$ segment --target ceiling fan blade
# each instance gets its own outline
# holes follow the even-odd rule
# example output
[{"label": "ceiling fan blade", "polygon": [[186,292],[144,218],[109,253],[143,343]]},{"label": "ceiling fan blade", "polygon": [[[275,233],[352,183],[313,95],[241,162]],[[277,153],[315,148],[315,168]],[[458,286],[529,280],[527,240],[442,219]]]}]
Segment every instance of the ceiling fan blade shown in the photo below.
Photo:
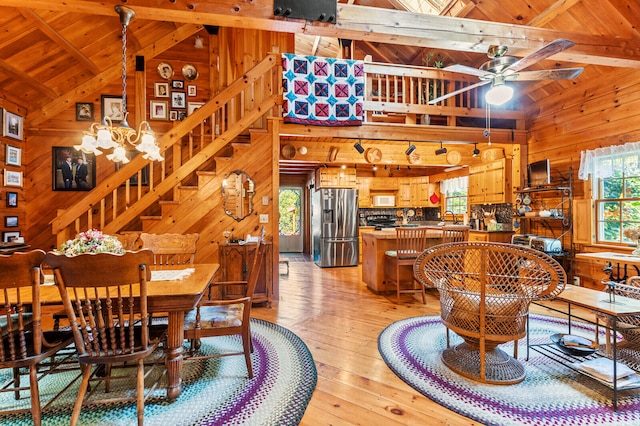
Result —
[{"label": "ceiling fan blade", "polygon": [[489,78],[493,76],[493,74],[485,71],[480,70],[476,68],[458,64],[448,66],[443,69],[448,71],[461,73],[476,76],[482,78]]},{"label": "ceiling fan blade", "polygon": [[583,72],[583,68],[564,68],[560,69],[551,69],[539,70],[525,71],[517,73],[512,76],[504,76],[508,80],[526,81],[541,80],[570,80],[576,78]]},{"label": "ceiling fan blade", "polygon": [[557,39],[542,47],[525,57],[519,60],[509,67],[507,69],[514,71],[518,71],[526,68],[540,61],[556,54],[575,45],[573,41],[565,39]]},{"label": "ceiling fan blade", "polygon": [[449,93],[433,99],[428,102],[429,105],[433,105],[441,101],[449,98],[459,94],[484,85],[491,83],[492,80],[485,80],[457,90],[453,92]]}]

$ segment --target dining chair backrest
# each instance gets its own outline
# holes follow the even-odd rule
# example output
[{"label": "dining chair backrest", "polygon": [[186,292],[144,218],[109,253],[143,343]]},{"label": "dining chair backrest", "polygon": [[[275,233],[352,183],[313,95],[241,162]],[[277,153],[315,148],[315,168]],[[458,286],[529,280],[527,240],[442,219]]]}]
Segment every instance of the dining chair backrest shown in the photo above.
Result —
[{"label": "dining chair backrest", "polygon": [[442,243],[448,243],[463,242],[468,240],[469,236],[469,227],[463,226],[456,225],[452,226],[443,226],[442,229]]},{"label": "dining chair backrest", "polygon": [[199,238],[199,233],[185,234],[169,233],[159,234],[141,233],[140,238],[143,248],[148,248],[154,253],[154,264],[159,265],[193,264],[197,248],[197,242]]},{"label": "dining chair backrest", "polygon": [[[32,355],[40,353],[42,348],[41,332],[41,310],[39,293],[40,267],[46,253],[40,249],[27,252],[0,256],[0,325],[2,340],[0,347],[0,368],[5,361],[14,361],[27,358]],[[27,333],[33,333],[34,343],[32,352],[26,347]],[[26,287],[31,288],[28,300],[23,300],[20,289]]]},{"label": "dining chair backrest", "polygon": [[249,271],[249,275],[247,279],[247,288],[246,292],[245,297],[252,297],[255,290],[262,266],[264,260],[265,244],[263,238],[259,236],[256,247]]},{"label": "dining chair backrest", "polygon": [[136,251],[142,248],[140,240],[139,241],[140,233],[138,232],[127,232],[121,233],[115,235],[122,245],[125,250],[132,251]]},{"label": "dining chair backrest", "polygon": [[407,258],[415,258],[425,250],[427,243],[427,239],[428,227],[398,227],[396,230],[396,255],[398,259]]},{"label": "dining chair backrest", "polygon": [[[85,356],[94,357],[123,355],[133,353],[149,346],[147,307],[147,282],[151,276],[150,267],[153,263],[153,254],[149,249],[117,255],[109,253],[86,254],[70,257],[49,252],[44,260],[53,268],[55,278],[73,333],[79,357]],[[134,347],[135,323],[141,324],[139,347]]]}]

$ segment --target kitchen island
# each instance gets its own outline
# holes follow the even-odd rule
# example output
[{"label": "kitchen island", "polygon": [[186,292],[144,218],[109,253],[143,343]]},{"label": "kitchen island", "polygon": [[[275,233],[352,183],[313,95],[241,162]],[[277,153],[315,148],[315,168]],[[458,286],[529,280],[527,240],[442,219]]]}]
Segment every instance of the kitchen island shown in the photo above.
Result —
[{"label": "kitchen island", "polygon": [[[396,290],[394,289],[387,289],[384,283],[385,275],[385,251],[396,249],[396,232],[394,228],[387,230],[370,230],[361,232],[362,240],[362,279],[366,284],[369,289],[376,293],[380,293],[389,290]],[[428,241],[427,248],[441,243],[442,239],[442,230],[435,228],[428,231]],[[410,280],[413,272],[407,267],[404,275],[400,275],[402,280]]]}]

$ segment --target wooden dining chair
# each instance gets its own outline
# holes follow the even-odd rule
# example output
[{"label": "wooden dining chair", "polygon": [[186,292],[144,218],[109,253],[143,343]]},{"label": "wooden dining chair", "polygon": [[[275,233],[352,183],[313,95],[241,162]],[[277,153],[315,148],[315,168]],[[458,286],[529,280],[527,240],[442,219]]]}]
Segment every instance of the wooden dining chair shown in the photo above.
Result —
[{"label": "wooden dining chair", "polygon": [[396,230],[396,250],[389,251],[385,252],[385,285],[391,285],[395,286],[397,297],[397,303],[400,303],[400,295],[404,293],[421,293],[423,304],[426,304],[425,287],[415,280],[413,274],[413,264],[416,258],[426,249],[428,227],[398,227]]},{"label": "wooden dining chair", "polygon": [[132,251],[136,251],[142,249],[142,245],[140,241],[140,232],[124,232],[122,233],[115,234],[116,238],[120,241],[122,245],[124,250]]},{"label": "wooden dining chair", "polygon": [[[237,286],[241,285],[245,287],[245,291],[243,297],[232,299],[204,300],[193,310],[188,313],[185,318],[185,339],[189,339],[191,345],[189,358],[194,359],[240,355],[244,355],[249,378],[253,378],[253,372],[250,358],[252,350],[250,330],[250,318],[253,294],[258,280],[260,270],[264,261],[265,245],[263,238],[259,237],[247,281],[237,281],[215,282],[210,285],[214,288],[222,288],[226,286]],[[243,350],[219,354],[197,354],[201,338],[230,335],[241,335]]]},{"label": "wooden dining chair", "polygon": [[442,227],[442,244],[468,241],[470,227],[457,225],[449,226],[446,225]]},{"label": "wooden dining chair", "polygon": [[[13,377],[7,385],[1,387],[0,392],[14,392],[16,400],[20,398],[20,391],[30,390],[31,407],[23,410],[12,410],[11,412],[31,410],[34,424],[38,426],[41,424],[41,409],[38,382],[39,365],[47,358],[54,358],[57,353],[71,344],[73,340],[71,332],[43,332],[41,325],[40,282],[40,267],[46,253],[40,249],[27,252],[0,256],[0,332],[2,341],[0,345],[0,369],[13,369]],[[29,387],[20,386],[20,377],[22,368],[28,368],[29,376]],[[47,374],[54,370],[50,369],[39,375]],[[26,288],[28,293],[20,291]]]},{"label": "wooden dining chair", "polygon": [[[77,423],[90,380],[105,381],[105,391],[109,391],[111,376],[111,365],[116,363],[137,362],[136,387],[136,396],[138,425],[143,425],[145,377],[144,360],[152,354],[164,336],[166,328],[149,328],[147,306],[147,283],[151,276],[150,267],[153,262],[153,254],[149,249],[117,255],[109,253],[83,254],[72,257],[50,253],[44,259],[53,269],[55,279],[71,326],[80,364],[83,372],[82,380],[70,422],[72,426]],[[94,377],[91,365],[106,367],[105,377]],[[101,399],[100,402],[125,401],[133,398],[121,398]],[[158,382],[154,382],[146,396],[152,393]],[[152,363],[152,369],[160,364]],[[128,378],[128,376],[119,376],[116,378]]]},{"label": "wooden dining chair", "polygon": [[140,239],[143,248],[151,249],[154,255],[154,265],[160,265],[193,264],[195,257],[199,235],[198,233],[187,234],[167,233],[162,234],[140,233]]}]

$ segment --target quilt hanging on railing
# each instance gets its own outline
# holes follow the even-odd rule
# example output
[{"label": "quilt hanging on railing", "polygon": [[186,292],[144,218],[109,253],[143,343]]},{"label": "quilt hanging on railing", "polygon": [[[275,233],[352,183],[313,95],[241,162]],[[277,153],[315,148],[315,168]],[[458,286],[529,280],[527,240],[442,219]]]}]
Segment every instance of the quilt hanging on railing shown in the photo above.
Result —
[{"label": "quilt hanging on railing", "polygon": [[282,54],[284,99],[283,112],[285,122],[290,123],[306,124],[328,126],[346,126],[361,125],[363,120],[364,80],[364,61],[336,59],[290,54]]}]

